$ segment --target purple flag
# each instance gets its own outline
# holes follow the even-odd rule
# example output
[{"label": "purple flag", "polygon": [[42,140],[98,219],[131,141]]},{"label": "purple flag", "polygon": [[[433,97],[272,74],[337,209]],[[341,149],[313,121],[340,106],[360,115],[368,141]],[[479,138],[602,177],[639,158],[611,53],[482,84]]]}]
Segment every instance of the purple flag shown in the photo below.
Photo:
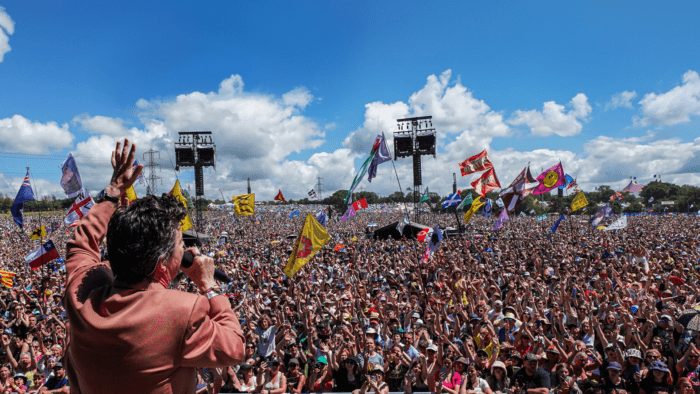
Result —
[{"label": "purple flag", "polygon": [[368,182],[372,182],[370,181],[377,176],[377,169],[378,165],[387,161],[391,160],[385,141],[384,136],[378,136],[378,141],[374,143],[377,149],[373,159],[368,169]]},{"label": "purple flag", "polygon": [[503,227],[504,223],[509,220],[506,209],[503,209],[496,222],[492,230],[497,230]]},{"label": "purple flag", "polygon": [[350,218],[355,216],[355,211],[351,204],[350,206],[349,204],[348,208],[341,218],[341,223],[343,223]]}]

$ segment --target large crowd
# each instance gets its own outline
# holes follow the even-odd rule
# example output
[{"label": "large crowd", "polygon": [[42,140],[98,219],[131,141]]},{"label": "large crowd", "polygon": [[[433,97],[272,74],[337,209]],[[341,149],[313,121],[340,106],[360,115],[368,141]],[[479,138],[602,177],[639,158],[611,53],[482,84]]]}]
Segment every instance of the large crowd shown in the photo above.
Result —
[{"label": "large crowd", "polygon": [[[198,392],[251,392],[269,394],[309,392],[440,392],[452,394],[506,393],[621,394],[700,394],[700,332],[688,330],[675,319],[698,303],[699,221],[697,215],[631,216],[628,228],[615,231],[593,230],[584,217],[567,217],[553,235],[550,229],[556,218],[538,222],[534,217],[512,218],[501,230],[491,231],[496,217],[475,216],[462,234],[445,237],[429,260],[422,259],[427,244],[413,239],[371,239],[366,225],[393,223],[404,214],[393,207],[370,207],[344,223],[329,219],[325,226],[332,240],[291,279],[282,273],[306,215],[313,207],[267,206],[249,217],[234,217],[222,210],[202,214],[199,229],[211,239],[201,247],[233,281],[223,287],[239,317],[246,340],[246,362],[223,369],[198,369]],[[0,218],[0,269],[17,273],[12,288],[4,288],[0,297],[3,330],[0,354],[0,393],[68,392],[69,385],[62,362],[71,329],[61,304],[66,273],[60,260],[31,272],[23,257],[40,244],[29,239],[29,232],[39,225],[39,218],[26,216],[24,232],[10,219]],[[41,218],[62,255],[72,230],[53,225],[63,219],[58,215]],[[457,227],[454,214],[423,214],[417,220],[426,226]],[[183,275],[172,282],[171,287],[196,293],[197,289]],[[288,217],[295,208],[303,213],[298,217]]]}]

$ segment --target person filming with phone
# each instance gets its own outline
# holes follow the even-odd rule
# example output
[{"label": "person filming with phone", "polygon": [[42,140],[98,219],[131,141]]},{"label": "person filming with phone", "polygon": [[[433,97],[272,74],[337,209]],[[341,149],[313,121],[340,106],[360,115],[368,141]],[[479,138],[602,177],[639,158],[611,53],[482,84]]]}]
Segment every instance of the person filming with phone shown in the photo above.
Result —
[{"label": "person filming with phone", "polygon": [[[117,142],[111,158],[113,174],[103,197],[80,222],[71,241],[67,245],[65,308],[69,322],[70,340],[64,362],[72,390],[76,392],[125,393],[137,392],[160,393],[195,393],[198,367],[218,368],[239,364],[244,361],[244,338],[228,299],[217,286],[214,277],[214,261],[194,248],[188,249],[195,257],[188,269],[181,265],[185,251],[179,222],[186,216],[185,207],[172,196],[164,194],[160,199],[150,195],[135,201],[130,206],[120,206],[119,197],[135,182],[143,167],[134,165],[135,146],[126,140]],[[193,294],[167,288],[180,268],[197,287],[199,294]],[[100,260],[100,246],[105,237],[109,262]]]}]

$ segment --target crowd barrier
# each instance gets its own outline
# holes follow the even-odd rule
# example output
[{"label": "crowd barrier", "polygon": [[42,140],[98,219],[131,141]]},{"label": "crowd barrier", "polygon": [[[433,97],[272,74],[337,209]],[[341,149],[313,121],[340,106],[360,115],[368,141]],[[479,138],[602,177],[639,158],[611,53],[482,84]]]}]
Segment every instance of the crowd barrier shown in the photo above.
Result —
[{"label": "crowd barrier", "polygon": [[675,212],[652,212],[650,213],[623,213],[623,215],[628,216],[653,215],[698,215],[698,212],[681,212],[683,213]]}]

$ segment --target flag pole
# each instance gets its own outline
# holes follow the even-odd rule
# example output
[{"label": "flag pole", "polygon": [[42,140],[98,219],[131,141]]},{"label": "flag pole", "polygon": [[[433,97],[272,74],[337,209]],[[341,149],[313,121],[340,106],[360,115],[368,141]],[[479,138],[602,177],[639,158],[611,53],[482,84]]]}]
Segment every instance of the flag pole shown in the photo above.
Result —
[{"label": "flag pole", "polygon": [[[43,234],[41,231],[42,222],[42,218],[41,211],[39,211],[39,228],[40,244],[40,248],[43,247]],[[44,255],[42,252],[41,257],[42,276],[45,276],[46,274],[44,266]],[[27,166],[27,172],[32,182],[30,182],[30,189],[33,189],[32,185],[33,181],[33,177],[31,175],[30,171],[30,167]],[[38,189],[36,195],[39,196],[38,193]],[[36,198],[35,201],[37,201]]]},{"label": "flag pole", "polygon": [[[404,193],[400,185],[400,182],[397,171],[395,167],[394,160],[391,160],[393,169],[394,169],[397,180],[397,181],[402,198],[402,201],[406,210],[406,215],[408,215],[408,210],[406,206]],[[391,151],[390,153],[387,143],[386,145],[386,140],[383,130],[382,132],[382,136],[384,140],[384,143],[391,156]]]}]

